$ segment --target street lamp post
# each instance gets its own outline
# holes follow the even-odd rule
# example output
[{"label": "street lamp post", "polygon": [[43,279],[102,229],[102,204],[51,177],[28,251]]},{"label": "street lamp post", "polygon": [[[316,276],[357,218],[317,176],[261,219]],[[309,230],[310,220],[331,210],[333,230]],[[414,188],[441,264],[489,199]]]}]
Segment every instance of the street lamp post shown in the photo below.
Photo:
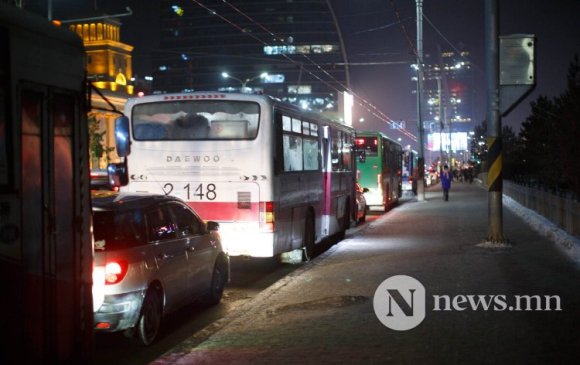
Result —
[{"label": "street lamp post", "polygon": [[247,78],[244,80],[238,78],[233,76],[226,72],[222,72],[222,77],[226,79],[232,79],[237,81],[240,82],[241,86],[241,91],[242,93],[246,93],[248,88],[246,85],[250,82],[257,79],[261,78],[262,79],[266,78],[268,75],[268,73],[264,72],[259,75],[255,76],[251,78]]}]

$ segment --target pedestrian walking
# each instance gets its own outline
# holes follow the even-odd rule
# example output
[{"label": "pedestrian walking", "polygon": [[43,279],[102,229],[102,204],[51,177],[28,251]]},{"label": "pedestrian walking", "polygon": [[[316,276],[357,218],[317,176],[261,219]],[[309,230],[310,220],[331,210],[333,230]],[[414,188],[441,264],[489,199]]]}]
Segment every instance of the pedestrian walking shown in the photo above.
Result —
[{"label": "pedestrian walking", "polygon": [[443,171],[441,175],[441,182],[443,190],[444,200],[447,201],[449,200],[449,191],[451,186],[451,182],[453,178],[453,177],[447,165],[445,165]]}]

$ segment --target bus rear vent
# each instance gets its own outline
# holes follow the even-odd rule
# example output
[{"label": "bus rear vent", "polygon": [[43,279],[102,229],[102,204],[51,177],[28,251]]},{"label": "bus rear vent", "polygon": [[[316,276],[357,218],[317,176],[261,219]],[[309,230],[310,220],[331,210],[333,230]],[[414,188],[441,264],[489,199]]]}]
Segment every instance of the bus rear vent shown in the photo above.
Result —
[{"label": "bus rear vent", "polygon": [[251,193],[249,192],[238,192],[238,209],[251,209]]}]

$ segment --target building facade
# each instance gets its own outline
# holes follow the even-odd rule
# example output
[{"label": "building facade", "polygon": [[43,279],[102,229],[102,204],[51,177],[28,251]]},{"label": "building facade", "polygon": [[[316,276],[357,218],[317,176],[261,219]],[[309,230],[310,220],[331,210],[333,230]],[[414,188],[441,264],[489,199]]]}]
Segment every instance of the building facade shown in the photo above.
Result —
[{"label": "building facade", "polygon": [[127,99],[133,95],[134,89],[132,82],[132,54],[133,46],[120,42],[121,23],[113,18],[106,18],[102,20],[89,22],[81,22],[68,24],[69,29],[81,36],[87,55],[87,76],[92,85],[100,91],[104,98],[93,90],[91,94],[91,104],[92,108],[89,116],[91,140],[91,169],[105,169],[108,162],[115,162],[119,159],[115,152],[114,121],[120,115],[111,111],[111,103],[117,111],[122,112]]},{"label": "building facade", "polygon": [[338,95],[348,87],[348,71],[345,59],[345,52],[330,3],[325,0],[263,0],[224,2],[216,0],[202,2],[161,0],[161,28],[160,49],[153,54],[154,73],[153,91],[157,93],[192,91],[239,91],[264,93],[309,109],[319,111],[338,111]]}]

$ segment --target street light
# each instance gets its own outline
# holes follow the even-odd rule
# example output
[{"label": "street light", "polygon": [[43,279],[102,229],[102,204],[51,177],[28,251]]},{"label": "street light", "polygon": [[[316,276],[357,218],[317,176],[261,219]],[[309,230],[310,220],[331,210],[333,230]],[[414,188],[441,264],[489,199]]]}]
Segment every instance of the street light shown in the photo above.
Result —
[{"label": "street light", "polygon": [[245,86],[250,82],[259,78],[264,79],[268,76],[268,72],[264,72],[259,75],[255,76],[251,78],[247,78],[244,80],[242,80],[238,78],[233,76],[226,72],[222,72],[221,76],[226,79],[232,79],[237,81],[240,82],[241,86],[241,93],[245,93],[251,90],[252,89]]}]

